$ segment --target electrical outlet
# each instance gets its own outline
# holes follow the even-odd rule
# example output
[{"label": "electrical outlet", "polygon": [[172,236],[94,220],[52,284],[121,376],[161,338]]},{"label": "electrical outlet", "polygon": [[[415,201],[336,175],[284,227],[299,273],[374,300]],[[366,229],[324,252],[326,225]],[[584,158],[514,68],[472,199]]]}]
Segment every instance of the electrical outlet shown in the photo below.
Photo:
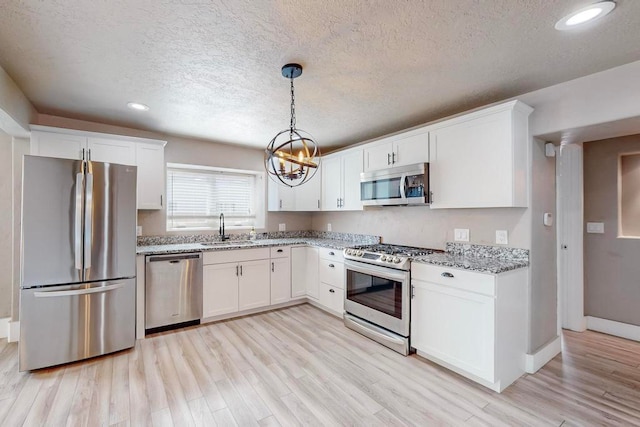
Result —
[{"label": "electrical outlet", "polygon": [[469,242],[469,229],[454,229],[454,240],[456,241],[465,242]]},{"label": "electrical outlet", "polygon": [[284,223],[280,223],[279,226],[279,231],[286,231],[286,224]]},{"label": "electrical outlet", "polygon": [[508,231],[506,230],[496,230],[496,234],[495,241],[496,244],[501,244],[505,245],[508,244]]},{"label": "electrical outlet", "polygon": [[329,223],[327,225],[327,231],[330,232],[332,231],[332,225],[333,224]]},{"label": "electrical outlet", "polygon": [[142,226],[136,226],[136,236],[141,236],[142,234]]}]

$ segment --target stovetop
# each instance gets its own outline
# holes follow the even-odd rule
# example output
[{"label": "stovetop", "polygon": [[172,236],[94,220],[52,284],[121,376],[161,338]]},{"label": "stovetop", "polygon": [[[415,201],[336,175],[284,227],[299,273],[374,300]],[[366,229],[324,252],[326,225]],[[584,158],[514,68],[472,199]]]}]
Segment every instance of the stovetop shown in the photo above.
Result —
[{"label": "stovetop", "polygon": [[442,252],[442,250],[386,244],[377,244],[373,245],[365,245],[344,249],[344,257],[347,259],[404,270],[409,270],[411,258],[421,256]]}]

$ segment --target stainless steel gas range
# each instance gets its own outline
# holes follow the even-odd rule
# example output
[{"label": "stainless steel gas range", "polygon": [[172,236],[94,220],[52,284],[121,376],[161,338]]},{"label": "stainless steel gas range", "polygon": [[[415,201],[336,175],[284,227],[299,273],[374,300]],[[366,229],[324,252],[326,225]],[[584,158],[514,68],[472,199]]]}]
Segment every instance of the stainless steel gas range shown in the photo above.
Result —
[{"label": "stainless steel gas range", "polygon": [[442,251],[437,250],[385,244],[377,244],[344,249],[346,283],[344,324],[348,327],[404,355],[408,355],[410,350],[410,307],[411,291],[410,270],[411,258]]}]

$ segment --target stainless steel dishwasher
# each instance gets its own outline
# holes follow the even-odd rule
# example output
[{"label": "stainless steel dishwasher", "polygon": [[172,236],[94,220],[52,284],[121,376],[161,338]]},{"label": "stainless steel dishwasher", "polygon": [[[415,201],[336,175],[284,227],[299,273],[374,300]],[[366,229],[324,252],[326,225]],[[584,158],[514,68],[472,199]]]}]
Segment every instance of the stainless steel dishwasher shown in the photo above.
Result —
[{"label": "stainless steel dishwasher", "polygon": [[183,253],[181,254],[156,255],[146,256],[145,283],[145,328],[147,333],[151,333],[188,325],[199,324],[202,314],[202,253]]}]

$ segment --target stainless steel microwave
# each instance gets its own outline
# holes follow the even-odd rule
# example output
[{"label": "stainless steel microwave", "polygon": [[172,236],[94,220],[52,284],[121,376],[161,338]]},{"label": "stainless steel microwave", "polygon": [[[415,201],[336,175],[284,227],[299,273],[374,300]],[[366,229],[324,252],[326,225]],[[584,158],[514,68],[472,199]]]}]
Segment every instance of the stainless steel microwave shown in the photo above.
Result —
[{"label": "stainless steel microwave", "polygon": [[360,186],[361,200],[364,206],[409,205],[424,205],[429,203],[429,167],[428,163],[422,163],[420,164],[410,165],[369,172],[361,173],[361,182]]}]

